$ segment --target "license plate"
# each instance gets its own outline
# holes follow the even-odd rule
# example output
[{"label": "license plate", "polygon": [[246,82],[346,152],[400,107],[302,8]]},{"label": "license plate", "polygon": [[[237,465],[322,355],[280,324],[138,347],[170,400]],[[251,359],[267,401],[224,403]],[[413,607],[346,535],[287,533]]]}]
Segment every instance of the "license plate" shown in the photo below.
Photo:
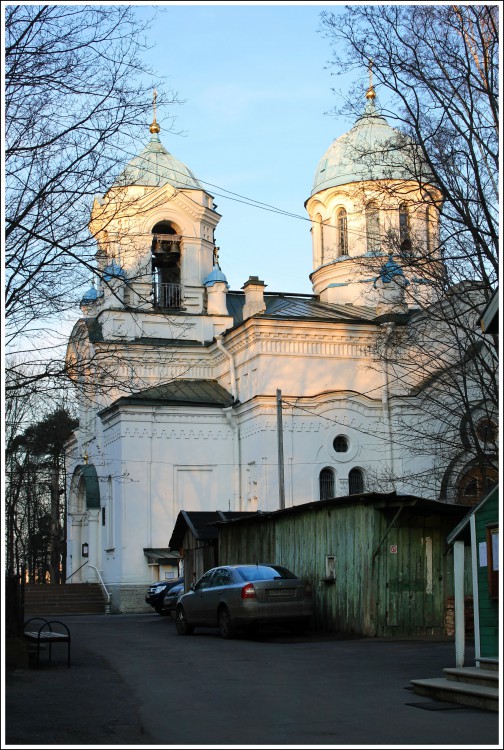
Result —
[{"label": "license plate", "polygon": [[275,589],[271,590],[268,590],[268,595],[273,598],[292,598],[294,595],[294,591],[291,589]]}]

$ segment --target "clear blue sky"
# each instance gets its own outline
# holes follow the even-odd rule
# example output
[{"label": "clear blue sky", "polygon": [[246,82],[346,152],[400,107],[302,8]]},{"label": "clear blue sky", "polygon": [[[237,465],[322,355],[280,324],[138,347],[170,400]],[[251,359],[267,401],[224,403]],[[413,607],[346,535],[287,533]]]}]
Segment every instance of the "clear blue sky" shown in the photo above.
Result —
[{"label": "clear blue sky", "polygon": [[[331,90],[345,84],[325,67],[331,56],[329,42],[317,32],[321,10],[343,11],[341,3],[315,4],[178,4],[166,2],[154,6],[162,9],[148,37],[154,48],[145,57],[167,79],[167,83],[186,103],[174,108],[158,107],[158,121],[162,128],[160,138],[167,149],[189,167],[215,197],[221,219],[216,232],[216,243],[220,248],[220,263],[232,289],[240,289],[251,274],[259,276],[267,285],[267,291],[311,293],[312,254],[310,228],[304,203],[310,194],[316,165],[335,137],[348,130],[353,122],[326,115],[338,102]],[[221,188],[300,216],[305,220],[282,216],[223,197]],[[143,4],[134,10],[144,18],[151,16],[155,8]],[[175,130],[184,131],[183,135],[167,132],[170,115],[176,114]]]}]

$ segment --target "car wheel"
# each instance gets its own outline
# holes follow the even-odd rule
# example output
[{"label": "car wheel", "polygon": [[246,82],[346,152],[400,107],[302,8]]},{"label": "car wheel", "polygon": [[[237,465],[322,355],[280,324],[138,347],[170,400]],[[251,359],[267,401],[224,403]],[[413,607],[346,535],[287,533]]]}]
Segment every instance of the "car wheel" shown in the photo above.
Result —
[{"label": "car wheel", "polygon": [[157,605],[154,607],[156,612],[160,615],[164,615],[165,613],[161,605]]},{"label": "car wheel", "polygon": [[218,622],[220,634],[222,638],[227,639],[233,638],[236,634],[236,630],[232,623],[231,618],[228,608],[224,606],[219,610],[218,617]]},{"label": "car wheel", "polygon": [[179,635],[188,635],[192,634],[194,630],[194,626],[190,625],[187,621],[184,609],[181,606],[176,612],[176,630]]}]

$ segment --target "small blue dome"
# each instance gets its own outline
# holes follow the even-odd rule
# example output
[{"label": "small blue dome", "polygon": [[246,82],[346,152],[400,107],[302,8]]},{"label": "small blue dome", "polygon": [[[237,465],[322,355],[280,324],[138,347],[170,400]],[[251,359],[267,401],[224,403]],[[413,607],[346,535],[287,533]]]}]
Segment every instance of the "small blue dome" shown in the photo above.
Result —
[{"label": "small blue dome", "polygon": [[112,262],[104,269],[104,273],[103,277],[105,281],[109,281],[114,278],[126,278],[126,274],[124,270],[116,263],[115,259],[112,259]]},{"label": "small blue dome", "polygon": [[394,277],[402,277],[405,284],[409,284],[409,282],[405,279],[403,271],[400,265],[394,261],[392,255],[389,255],[389,259],[386,263],[382,265],[379,276],[376,278],[375,283],[381,278],[382,283],[388,283],[392,281]]},{"label": "small blue dome", "polygon": [[87,304],[91,302],[95,302],[98,298],[98,294],[94,286],[92,286],[83,296],[81,300],[81,304]]},{"label": "small blue dome", "polygon": [[226,284],[229,289],[229,285],[227,279],[225,275],[218,266],[214,266],[212,271],[206,278],[203,283],[206,286],[212,286],[216,283],[221,282],[227,283]]}]

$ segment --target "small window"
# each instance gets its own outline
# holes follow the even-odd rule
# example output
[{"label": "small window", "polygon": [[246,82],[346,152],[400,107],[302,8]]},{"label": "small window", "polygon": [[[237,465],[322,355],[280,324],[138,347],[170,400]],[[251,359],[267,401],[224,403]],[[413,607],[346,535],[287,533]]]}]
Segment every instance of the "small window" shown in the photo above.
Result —
[{"label": "small window", "polygon": [[325,468],[320,472],[319,481],[320,500],[323,500],[333,498],[335,495],[335,488],[334,473],[331,468]]},{"label": "small window", "polygon": [[349,446],[349,442],[347,437],[343,435],[338,435],[333,442],[333,447],[336,453],[344,453],[348,451]]},{"label": "small window", "polygon": [[412,248],[410,234],[410,230],[408,209],[406,204],[402,203],[399,207],[399,222],[400,244],[400,251],[401,255],[406,257],[411,255]]},{"label": "small window", "polygon": [[355,468],[349,472],[349,495],[359,494],[364,492],[364,484],[363,473],[361,469]]},{"label": "small window", "polygon": [[371,253],[379,253],[381,246],[379,212],[377,205],[374,203],[370,203],[366,208],[366,223],[367,245],[367,251]]},{"label": "small window", "polygon": [[347,212],[343,207],[337,210],[337,236],[338,256],[348,255],[348,244],[347,221]]},{"label": "small window", "polygon": [[486,444],[490,443],[493,444],[496,442],[497,434],[497,425],[491,420],[486,418],[479,421],[476,426],[476,433],[480,441]]}]

